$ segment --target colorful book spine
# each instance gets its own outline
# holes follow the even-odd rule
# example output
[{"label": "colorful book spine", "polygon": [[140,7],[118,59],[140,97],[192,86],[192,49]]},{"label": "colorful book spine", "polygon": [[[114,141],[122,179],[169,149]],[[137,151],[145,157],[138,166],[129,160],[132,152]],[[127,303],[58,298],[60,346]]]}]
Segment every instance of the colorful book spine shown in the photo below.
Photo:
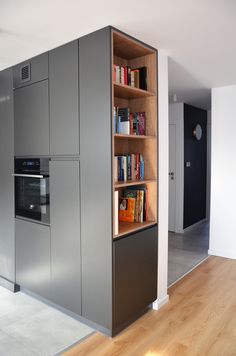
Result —
[{"label": "colorful book spine", "polygon": [[115,208],[115,212],[114,216],[115,214],[114,229],[115,235],[118,235],[119,231],[119,193],[116,189],[115,194],[114,200]]}]

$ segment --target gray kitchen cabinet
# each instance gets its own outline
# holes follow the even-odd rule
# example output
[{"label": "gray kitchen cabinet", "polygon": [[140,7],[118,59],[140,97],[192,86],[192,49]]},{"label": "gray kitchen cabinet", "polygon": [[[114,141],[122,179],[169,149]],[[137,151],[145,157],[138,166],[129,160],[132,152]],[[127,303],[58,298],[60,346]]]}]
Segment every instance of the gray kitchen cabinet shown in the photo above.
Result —
[{"label": "gray kitchen cabinet", "polygon": [[15,219],[15,228],[16,250],[16,280],[20,287],[27,289],[43,297],[50,299],[50,231],[50,227],[39,224],[26,221],[25,220]]},{"label": "gray kitchen cabinet", "polygon": [[47,52],[32,58],[17,65],[13,67],[13,82],[14,88],[18,88],[32,84],[36,82],[48,79],[48,52]]},{"label": "gray kitchen cabinet", "polygon": [[53,50],[49,52],[49,65],[50,115],[50,155],[79,155],[79,150],[79,86],[78,82],[79,78],[78,73],[78,40],[76,40]]},{"label": "gray kitchen cabinet", "polygon": [[0,72],[0,128],[0,172],[1,170],[0,179],[0,278],[3,278],[14,283],[15,279],[15,246],[14,223],[14,180],[11,174],[14,170],[14,134],[13,97],[13,84],[12,69],[8,69]]},{"label": "gray kitchen cabinet", "polygon": [[49,114],[48,91],[48,79],[22,88],[16,89],[14,92],[14,114],[15,136],[15,155],[18,156],[25,155],[32,156],[49,155]]},{"label": "gray kitchen cabinet", "polygon": [[59,305],[78,314],[81,314],[81,264],[80,231],[80,210],[79,203],[80,199],[79,188],[79,161],[58,161],[52,160],[50,163],[50,194],[51,228],[51,258],[52,292],[52,300]]}]

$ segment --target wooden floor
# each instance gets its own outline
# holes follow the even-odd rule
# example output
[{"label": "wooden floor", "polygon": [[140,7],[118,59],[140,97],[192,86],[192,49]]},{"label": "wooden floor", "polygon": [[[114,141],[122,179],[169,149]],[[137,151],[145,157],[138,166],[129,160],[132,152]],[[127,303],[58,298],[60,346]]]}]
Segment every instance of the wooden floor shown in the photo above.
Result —
[{"label": "wooden floor", "polygon": [[236,261],[217,257],[211,257],[182,280],[169,289],[170,302],[159,311],[151,310],[119,335],[111,339],[99,333],[95,334],[69,351],[64,355],[69,356],[85,355],[90,356],[116,356],[120,355],[147,356],[187,356],[236,356]]}]

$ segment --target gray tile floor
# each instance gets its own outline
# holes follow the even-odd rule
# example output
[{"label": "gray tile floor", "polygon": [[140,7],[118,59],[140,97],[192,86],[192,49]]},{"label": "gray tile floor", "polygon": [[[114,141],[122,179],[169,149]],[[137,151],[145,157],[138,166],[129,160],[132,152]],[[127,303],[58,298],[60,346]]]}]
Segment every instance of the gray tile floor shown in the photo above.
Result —
[{"label": "gray tile floor", "polygon": [[0,286],[0,356],[49,356],[57,354],[91,334],[94,330],[78,321],[51,307],[42,302],[35,299],[21,292],[14,294],[5,289]]},{"label": "gray tile floor", "polygon": [[190,231],[183,234],[176,234],[169,231],[169,244],[168,267],[168,287],[189,271],[208,256],[209,240],[209,223],[204,223]]}]

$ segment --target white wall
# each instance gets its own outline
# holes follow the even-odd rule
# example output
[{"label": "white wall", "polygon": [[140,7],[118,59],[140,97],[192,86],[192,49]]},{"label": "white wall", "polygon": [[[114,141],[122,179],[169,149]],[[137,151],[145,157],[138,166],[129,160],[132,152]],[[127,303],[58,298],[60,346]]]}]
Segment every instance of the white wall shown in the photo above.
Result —
[{"label": "white wall", "polygon": [[211,201],[210,224],[210,247],[209,254],[216,255],[236,259],[236,180],[236,85],[232,86],[216,88],[212,89],[212,149],[211,160],[212,164],[211,169]]},{"label": "white wall", "polygon": [[180,233],[184,233],[183,226],[183,222],[184,200],[184,103],[169,103],[169,124],[173,124],[176,125],[176,145],[175,150],[176,154],[175,175],[175,185],[176,190],[175,195],[175,231],[173,232]]},{"label": "white wall", "polygon": [[159,124],[158,128],[159,134],[158,140],[159,140],[158,146],[159,152],[159,189],[158,210],[159,214],[158,223],[158,271],[157,300],[153,306],[156,310],[167,302],[168,302],[167,287],[168,257],[168,152],[169,148],[168,129],[168,57],[160,51],[158,51],[158,91],[159,95],[158,106],[158,119]]}]

